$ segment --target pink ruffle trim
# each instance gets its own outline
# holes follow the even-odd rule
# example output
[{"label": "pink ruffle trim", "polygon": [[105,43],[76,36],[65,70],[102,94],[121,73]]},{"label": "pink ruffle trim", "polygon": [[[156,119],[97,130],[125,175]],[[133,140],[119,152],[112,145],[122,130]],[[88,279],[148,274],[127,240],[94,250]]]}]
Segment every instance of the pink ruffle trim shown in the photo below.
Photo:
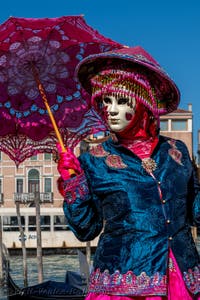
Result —
[{"label": "pink ruffle trim", "polygon": [[[180,271],[174,256],[171,250],[169,256],[171,259],[173,263],[173,268],[171,265],[169,268],[169,281],[168,292],[168,296],[149,296],[145,297],[135,296],[133,297],[127,296],[107,295],[103,294],[89,293],[85,299],[86,300],[191,300],[193,299],[192,295],[190,295],[187,289],[183,280],[182,275]],[[200,300],[200,295],[199,297],[195,300]]]}]

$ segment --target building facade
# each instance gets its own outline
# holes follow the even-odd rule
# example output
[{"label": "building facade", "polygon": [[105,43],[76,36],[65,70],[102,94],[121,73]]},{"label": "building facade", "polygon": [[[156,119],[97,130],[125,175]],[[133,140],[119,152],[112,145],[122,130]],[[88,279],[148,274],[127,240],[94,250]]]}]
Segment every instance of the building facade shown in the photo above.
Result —
[{"label": "building facade", "polygon": [[[20,216],[21,224],[24,230],[26,247],[28,249],[37,248],[37,221],[36,216],[37,212],[36,207],[36,201],[40,202],[40,228],[42,236],[42,248],[52,248],[60,249],[69,248],[86,247],[86,243],[78,241],[74,235],[69,229],[63,211],[63,199],[57,188],[57,180],[59,176],[57,169],[57,164],[50,153],[39,154],[28,159],[16,167],[15,163],[4,153],[1,152],[0,159],[0,196],[1,194],[0,209],[2,238],[2,242],[6,245],[8,249],[21,249],[21,236],[19,230],[17,210],[17,206],[20,207]],[[96,247],[96,239],[91,245]]]},{"label": "building facade", "polygon": [[0,159],[0,183],[1,203],[1,207],[12,207],[15,205],[15,201],[19,201],[23,204],[27,206],[31,205],[31,198],[35,192],[40,193],[40,201],[43,206],[51,207],[52,205],[56,207],[62,207],[62,199],[57,189],[56,183],[58,178],[57,166],[53,159],[51,154],[46,153],[42,154],[39,154],[28,159],[22,163],[17,168],[15,164],[5,153],[1,152]]}]

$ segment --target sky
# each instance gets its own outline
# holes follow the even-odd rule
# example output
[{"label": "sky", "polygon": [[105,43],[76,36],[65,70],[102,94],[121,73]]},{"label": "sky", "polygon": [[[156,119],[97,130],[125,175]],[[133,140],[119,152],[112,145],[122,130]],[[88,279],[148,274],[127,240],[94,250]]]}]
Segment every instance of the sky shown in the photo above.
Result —
[{"label": "sky", "polygon": [[71,15],[83,15],[87,23],[104,35],[127,46],[133,46],[140,45],[154,57],[167,72],[175,82],[179,88],[181,93],[181,101],[179,107],[188,110],[188,104],[191,103],[193,112],[194,146],[194,155],[196,155],[197,149],[197,133],[200,128],[200,97],[199,93],[200,83],[200,0],[169,0],[165,1],[159,0],[145,0],[141,1],[129,0],[101,0],[99,1],[85,0],[7,0],[1,3],[0,19],[0,23],[4,23],[9,16],[18,17],[32,18],[51,17],[57,17]]}]

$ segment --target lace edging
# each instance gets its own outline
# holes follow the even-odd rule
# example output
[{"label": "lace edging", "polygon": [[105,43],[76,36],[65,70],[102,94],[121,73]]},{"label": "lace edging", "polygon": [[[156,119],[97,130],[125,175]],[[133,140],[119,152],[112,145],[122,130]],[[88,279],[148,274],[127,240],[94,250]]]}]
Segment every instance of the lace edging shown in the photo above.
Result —
[{"label": "lace edging", "polygon": [[196,294],[200,292],[200,265],[199,265],[194,268],[195,269],[190,269],[186,272],[183,273],[184,280],[188,288],[191,292],[191,293]]},{"label": "lace edging", "polygon": [[131,271],[129,271],[125,274],[121,274],[119,270],[116,271],[111,275],[108,270],[101,272],[99,268],[91,274],[89,292],[101,293],[106,294],[106,293],[122,295],[122,294],[146,296],[147,295],[166,295],[167,287],[167,276],[156,272],[153,276],[149,276],[144,272],[137,276]]}]

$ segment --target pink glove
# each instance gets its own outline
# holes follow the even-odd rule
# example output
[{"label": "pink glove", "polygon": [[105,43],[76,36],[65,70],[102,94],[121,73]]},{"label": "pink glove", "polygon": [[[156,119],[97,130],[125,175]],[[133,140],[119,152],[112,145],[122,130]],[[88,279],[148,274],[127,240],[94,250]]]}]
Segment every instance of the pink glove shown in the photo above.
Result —
[{"label": "pink glove", "polygon": [[62,150],[60,144],[57,144],[57,148],[59,153],[60,158],[59,159],[57,168],[59,173],[64,180],[70,179],[68,178],[72,177],[72,176],[69,171],[71,169],[75,171],[76,175],[79,175],[82,171],[79,161],[70,149],[67,149],[66,152],[62,152]]}]

